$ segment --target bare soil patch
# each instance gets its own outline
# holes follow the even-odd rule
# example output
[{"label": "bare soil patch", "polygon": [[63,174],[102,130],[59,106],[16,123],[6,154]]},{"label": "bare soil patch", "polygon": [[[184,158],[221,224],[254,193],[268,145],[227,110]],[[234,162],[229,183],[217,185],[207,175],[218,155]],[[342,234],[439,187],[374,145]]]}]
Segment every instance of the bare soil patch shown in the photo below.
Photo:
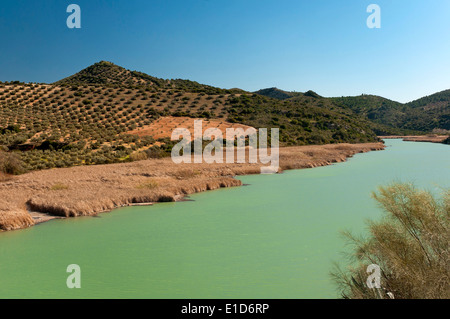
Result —
[{"label": "bare soil patch", "polygon": [[241,128],[245,130],[252,127],[246,125],[226,122],[225,120],[208,119],[184,117],[176,117],[168,116],[166,117],[162,117],[150,124],[135,130],[129,131],[128,134],[137,135],[141,137],[146,136],[151,136],[156,139],[163,138],[170,138],[173,131],[177,128],[185,128],[190,131],[192,139],[194,138],[194,120],[202,120],[202,135],[208,128],[218,128],[225,137],[226,129],[229,128]]}]

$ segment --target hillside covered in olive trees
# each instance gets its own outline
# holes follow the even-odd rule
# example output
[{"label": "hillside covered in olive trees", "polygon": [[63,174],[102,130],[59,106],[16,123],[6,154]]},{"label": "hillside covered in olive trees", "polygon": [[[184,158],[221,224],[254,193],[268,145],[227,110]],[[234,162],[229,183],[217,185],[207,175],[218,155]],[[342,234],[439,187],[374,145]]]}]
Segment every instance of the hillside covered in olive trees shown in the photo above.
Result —
[{"label": "hillside covered in olive trees", "polygon": [[182,117],[212,119],[219,125],[237,123],[258,128],[280,128],[280,142],[282,146],[322,144],[347,142],[352,143],[372,142],[378,140],[371,120],[364,114],[337,100],[324,98],[311,91],[304,93],[292,93],[287,96],[267,96],[238,89],[222,89],[188,80],[176,79],[160,79],[141,72],[128,70],[110,62],[100,61],[73,75],[51,84],[41,83],[0,82],[0,151],[3,159],[0,168],[4,173],[16,173],[58,167],[114,163],[168,154],[174,142],[152,136],[137,135],[133,133],[150,125],[161,117]]}]

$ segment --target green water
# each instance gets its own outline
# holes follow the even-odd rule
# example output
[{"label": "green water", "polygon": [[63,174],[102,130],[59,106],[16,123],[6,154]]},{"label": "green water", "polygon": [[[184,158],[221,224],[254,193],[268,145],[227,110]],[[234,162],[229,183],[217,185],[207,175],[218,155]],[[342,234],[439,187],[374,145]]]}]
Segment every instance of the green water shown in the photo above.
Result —
[{"label": "green water", "polygon": [[[343,261],[344,242],[339,235],[339,230],[348,229],[361,234],[365,229],[365,219],[377,219],[381,213],[369,195],[377,186],[396,181],[409,181],[438,193],[441,186],[450,187],[450,147],[445,145],[386,140],[388,147],[385,151],[359,154],[347,162],[325,167],[285,172],[277,175],[244,176],[240,178],[248,186],[201,193],[190,197],[195,201],[159,204],[151,207],[132,207],[120,209],[96,218],[92,217],[52,221],[24,230],[0,233],[0,298],[334,298],[338,296],[328,274],[334,261]],[[68,264],[78,264],[81,268],[81,289],[68,289],[66,284]]]}]

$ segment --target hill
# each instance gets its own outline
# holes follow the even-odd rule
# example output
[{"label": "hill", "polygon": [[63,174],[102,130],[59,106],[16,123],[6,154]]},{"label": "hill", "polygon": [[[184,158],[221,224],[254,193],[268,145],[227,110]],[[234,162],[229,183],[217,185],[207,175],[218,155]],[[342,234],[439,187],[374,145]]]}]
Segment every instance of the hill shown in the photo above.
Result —
[{"label": "hill", "polygon": [[301,95],[301,93],[291,92],[281,90],[277,88],[273,87],[273,88],[262,89],[253,93],[261,95],[268,97],[283,100],[291,98],[299,94]]},{"label": "hill", "polygon": [[316,98],[320,98],[322,97],[315,92],[311,90],[308,91],[304,93],[298,92],[294,92],[284,91],[279,89],[275,87],[272,88],[262,89],[253,93],[260,95],[281,100],[291,99],[305,96],[310,97]]},{"label": "hill", "polygon": [[163,86],[165,81],[149,76],[145,76],[141,75],[137,72],[133,72],[110,62],[105,61],[101,61],[86,68],[75,74],[54,83],[56,85],[78,85],[82,84],[93,85],[127,86],[143,85],[156,86]]},{"label": "hill", "polygon": [[206,85],[203,85],[193,81],[180,79],[175,79],[167,80],[154,77],[138,71],[132,71],[119,66],[107,61],[101,61],[88,67],[73,75],[58,81],[52,84],[59,86],[86,85],[127,88],[150,87],[151,91],[169,89],[182,90],[186,92],[215,94],[232,93],[239,93],[242,91],[237,89],[225,90]]},{"label": "hill", "polygon": [[[362,117],[370,121],[370,128],[380,135],[399,135],[429,133],[433,131],[446,131],[450,130],[450,90],[446,90],[405,104],[387,99],[383,97],[372,95],[367,95],[327,98],[335,108],[339,108],[349,110]],[[316,98],[322,98],[314,92],[310,91],[304,93],[283,91],[275,88],[258,90],[256,93],[262,95],[272,97],[281,100],[291,101],[300,99],[304,96],[312,96]]]},{"label": "hill", "polygon": [[365,95],[354,97],[344,97],[331,99],[338,105],[349,108],[357,113],[365,116],[372,121],[379,124],[383,124],[395,128],[425,132],[430,132],[434,130],[450,130],[450,89],[404,104],[386,99],[382,97],[369,95]]},{"label": "hill", "polygon": [[145,129],[161,117],[183,117],[211,119],[215,126],[228,127],[236,123],[259,128],[280,127],[280,145],[303,145],[345,142],[372,142],[378,140],[367,121],[350,110],[337,107],[330,101],[312,93],[294,95],[292,100],[281,100],[235,89],[227,90],[197,83],[189,80],[173,79],[169,80],[161,79],[136,71],[131,71],[109,62],[101,61],[73,75],[52,84],[42,84],[11,82],[0,83],[0,151],[10,155],[9,160],[19,165],[11,171],[15,173],[39,169],[83,165],[112,163],[140,159],[146,156],[160,156],[169,152],[174,142],[155,138],[162,135],[151,136],[135,134],[136,130]]}]

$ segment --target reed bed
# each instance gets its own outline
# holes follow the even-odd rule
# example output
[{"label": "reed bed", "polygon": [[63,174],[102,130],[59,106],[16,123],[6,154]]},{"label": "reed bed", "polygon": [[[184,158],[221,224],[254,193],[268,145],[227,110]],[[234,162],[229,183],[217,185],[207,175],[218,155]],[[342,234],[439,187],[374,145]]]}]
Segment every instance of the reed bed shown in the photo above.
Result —
[{"label": "reed bed", "polygon": [[[174,164],[170,158],[151,159],[130,163],[63,168],[37,171],[0,180],[0,230],[10,230],[29,227],[36,223],[29,213],[36,212],[61,217],[72,217],[94,215],[132,204],[176,201],[189,194],[227,187],[239,186],[243,183],[233,177],[237,175],[259,174],[263,165],[259,163],[224,164]],[[357,153],[384,149],[383,143],[368,143],[364,144],[335,144],[316,146],[303,146],[280,148],[280,171],[288,169],[297,169],[328,165],[343,161]]]}]

